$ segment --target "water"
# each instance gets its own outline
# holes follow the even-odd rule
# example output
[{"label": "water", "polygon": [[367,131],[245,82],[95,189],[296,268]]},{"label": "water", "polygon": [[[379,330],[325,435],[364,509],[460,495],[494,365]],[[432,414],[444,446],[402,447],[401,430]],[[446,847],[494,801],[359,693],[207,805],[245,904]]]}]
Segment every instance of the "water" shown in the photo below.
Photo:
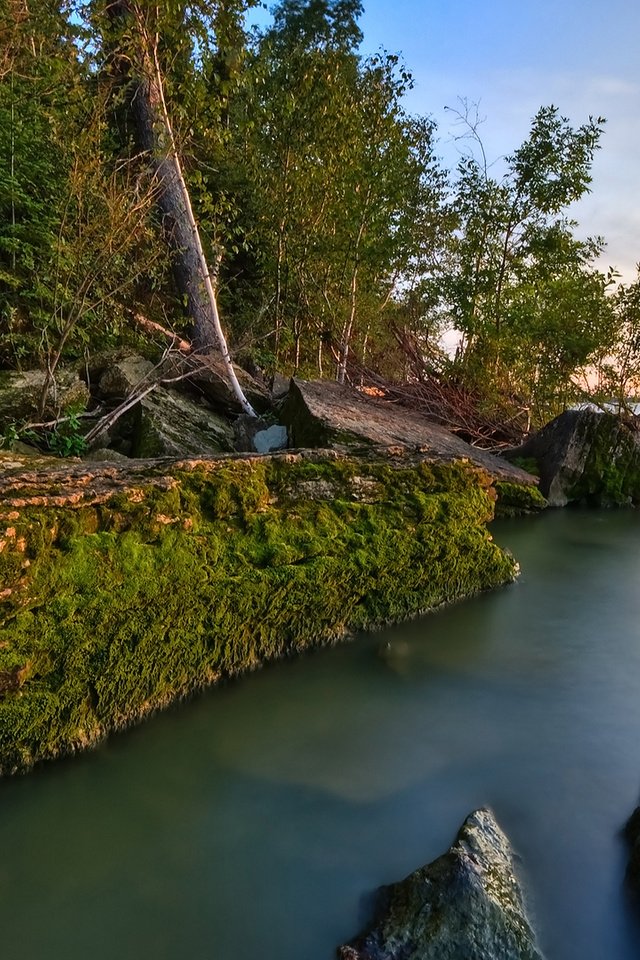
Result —
[{"label": "water", "polygon": [[445,851],[466,814],[480,805],[491,804],[519,854],[541,942],[550,960],[638,960],[640,929],[628,912],[621,886],[626,856],[618,831],[640,798],[640,512],[560,512],[495,525],[495,536],[519,557],[523,571],[520,583],[414,622],[268,669],[176,709],[82,757],[43,767],[32,776],[0,784],[0,950],[10,960],[200,960],[331,960],[337,944],[355,936],[366,913],[367,895],[380,884],[398,879]]}]

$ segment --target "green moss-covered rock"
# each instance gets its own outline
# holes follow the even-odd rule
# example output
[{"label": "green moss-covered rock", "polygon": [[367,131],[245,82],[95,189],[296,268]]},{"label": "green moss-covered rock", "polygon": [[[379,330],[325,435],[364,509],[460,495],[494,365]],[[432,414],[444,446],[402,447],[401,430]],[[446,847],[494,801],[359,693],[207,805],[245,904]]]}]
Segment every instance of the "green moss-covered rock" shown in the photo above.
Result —
[{"label": "green moss-covered rock", "polygon": [[369,932],[339,950],[340,960],[543,960],[525,912],[523,893],[515,873],[511,848],[490,810],[480,809],[467,818],[449,851],[432,863],[417,870],[404,880],[385,889],[379,920]]},{"label": "green moss-covered rock", "polygon": [[512,517],[530,513],[537,513],[547,507],[547,501],[536,486],[513,483],[506,481],[497,481],[495,485],[497,500],[495,512],[496,517]]},{"label": "green moss-covered rock", "polygon": [[619,417],[612,414],[590,410],[570,410],[557,417],[519,447],[504,454],[513,462],[523,464],[523,458],[533,459],[537,465],[541,490],[551,506],[562,506],[574,502],[582,502],[597,506],[613,506],[640,503],[640,445],[637,434]]},{"label": "green moss-covered rock", "polygon": [[493,542],[485,526],[492,515],[495,494],[485,473],[466,464],[365,462],[329,454],[284,454],[271,457],[234,457],[177,463],[79,464],[56,472],[8,475],[0,485],[0,678],[0,773],[28,768],[35,761],[84,747],[199,687],[342,636],[348,631],[396,621],[512,580],[516,563]]}]

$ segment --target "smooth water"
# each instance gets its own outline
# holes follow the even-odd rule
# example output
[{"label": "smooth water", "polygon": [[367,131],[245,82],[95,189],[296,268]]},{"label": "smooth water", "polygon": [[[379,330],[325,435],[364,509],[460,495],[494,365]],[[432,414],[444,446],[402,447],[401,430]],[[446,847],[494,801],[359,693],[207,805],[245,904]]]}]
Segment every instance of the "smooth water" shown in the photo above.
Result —
[{"label": "smooth water", "polygon": [[35,774],[0,784],[0,952],[10,960],[331,960],[337,944],[355,936],[366,913],[367,895],[379,885],[396,880],[446,850],[467,812],[489,803],[519,853],[539,935],[549,960],[635,960],[640,954],[640,929],[627,911],[622,885],[626,857],[619,830],[640,798],[640,512],[560,512],[495,525],[494,535],[518,556],[523,572],[518,584],[404,625],[265,670],[158,717],[91,754],[40,768]]}]

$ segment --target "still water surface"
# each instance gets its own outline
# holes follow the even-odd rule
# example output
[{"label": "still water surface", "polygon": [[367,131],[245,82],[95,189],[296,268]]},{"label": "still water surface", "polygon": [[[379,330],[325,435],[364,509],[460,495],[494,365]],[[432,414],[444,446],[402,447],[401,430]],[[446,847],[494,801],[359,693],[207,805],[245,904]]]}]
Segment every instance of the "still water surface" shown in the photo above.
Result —
[{"label": "still water surface", "polygon": [[397,879],[446,850],[466,814],[480,805],[491,804],[519,854],[541,941],[550,960],[636,960],[640,955],[640,929],[627,911],[621,886],[625,856],[618,830],[640,798],[640,512],[559,512],[495,525],[495,537],[518,556],[523,572],[518,584],[407,624],[268,669],[161,716],[87,756],[41,768],[34,775],[0,784],[0,950],[10,960],[331,960],[336,945],[357,933],[369,891]]}]

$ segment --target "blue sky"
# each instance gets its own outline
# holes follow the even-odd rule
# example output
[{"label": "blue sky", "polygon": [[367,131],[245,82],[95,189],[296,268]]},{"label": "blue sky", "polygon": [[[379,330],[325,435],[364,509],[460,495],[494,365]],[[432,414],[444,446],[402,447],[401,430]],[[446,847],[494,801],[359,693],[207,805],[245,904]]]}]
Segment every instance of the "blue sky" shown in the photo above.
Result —
[{"label": "blue sky", "polygon": [[635,0],[505,0],[394,0],[364,0],[365,12],[360,24],[364,33],[363,54],[382,48],[402,54],[416,81],[406,103],[410,111],[431,115],[438,121],[441,154],[448,165],[455,163],[456,147],[452,140],[452,117],[443,108],[458,105],[458,97],[479,103],[480,114],[487,119],[480,128],[488,158],[496,159],[518,146],[527,135],[531,118],[540,106],[552,103],[577,126],[590,116],[604,116],[607,120],[601,148],[594,163],[592,193],[573,208],[572,214],[580,223],[579,235],[603,234],[608,244],[602,265],[616,265],[626,281],[633,280],[640,251],[640,4]]}]

